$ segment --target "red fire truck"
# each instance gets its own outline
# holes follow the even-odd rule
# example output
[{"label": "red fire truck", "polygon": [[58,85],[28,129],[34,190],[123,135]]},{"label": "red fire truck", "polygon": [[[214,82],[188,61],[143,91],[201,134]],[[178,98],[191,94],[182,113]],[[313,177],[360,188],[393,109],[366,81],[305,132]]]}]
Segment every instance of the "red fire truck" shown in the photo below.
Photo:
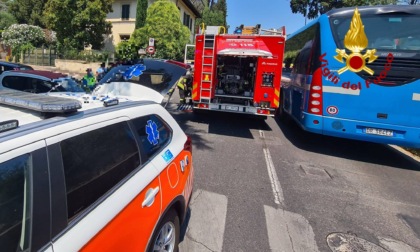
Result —
[{"label": "red fire truck", "polygon": [[196,42],[194,64],[194,75],[191,96],[194,110],[201,109],[267,116],[274,116],[275,112],[279,105],[283,55],[286,35],[284,27],[278,30],[264,30],[258,25],[254,27],[242,26],[236,29],[234,34],[224,34],[224,27],[214,26],[202,27],[200,34],[196,35]]}]

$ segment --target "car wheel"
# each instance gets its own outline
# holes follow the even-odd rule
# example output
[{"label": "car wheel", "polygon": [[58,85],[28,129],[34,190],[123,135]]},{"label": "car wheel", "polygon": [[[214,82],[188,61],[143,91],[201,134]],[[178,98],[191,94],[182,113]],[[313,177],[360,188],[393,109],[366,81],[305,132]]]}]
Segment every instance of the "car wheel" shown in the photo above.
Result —
[{"label": "car wheel", "polygon": [[160,223],[153,236],[151,242],[152,240],[151,249],[148,251],[159,251],[178,252],[178,248],[180,231],[180,225],[179,218],[175,210],[170,210],[165,216]]},{"label": "car wheel", "polygon": [[281,100],[279,108],[276,111],[276,116],[282,121],[286,123],[290,122],[289,121],[289,118],[287,113],[286,113],[284,109],[285,105],[284,93],[282,90],[281,95]]}]

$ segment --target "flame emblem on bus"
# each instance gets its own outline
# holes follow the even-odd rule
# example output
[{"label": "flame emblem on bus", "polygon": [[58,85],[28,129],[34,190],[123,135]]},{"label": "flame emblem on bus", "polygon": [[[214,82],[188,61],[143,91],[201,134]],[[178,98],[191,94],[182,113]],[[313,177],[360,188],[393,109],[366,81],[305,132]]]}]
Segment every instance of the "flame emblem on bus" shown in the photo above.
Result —
[{"label": "flame emblem on bus", "polygon": [[338,75],[348,70],[355,72],[359,72],[363,70],[373,76],[374,71],[366,66],[366,58],[369,64],[370,63],[376,60],[378,56],[375,55],[377,49],[367,50],[365,54],[362,54],[362,52],[368,45],[368,40],[366,35],[364,31],[364,26],[360,17],[360,14],[357,8],[356,8],[350,24],[350,27],[344,38],[344,45],[347,49],[351,51],[352,53],[348,55],[345,51],[345,49],[336,49],[337,55],[333,57],[339,62],[343,63],[343,59],[347,60],[346,61],[346,66],[338,70]]}]

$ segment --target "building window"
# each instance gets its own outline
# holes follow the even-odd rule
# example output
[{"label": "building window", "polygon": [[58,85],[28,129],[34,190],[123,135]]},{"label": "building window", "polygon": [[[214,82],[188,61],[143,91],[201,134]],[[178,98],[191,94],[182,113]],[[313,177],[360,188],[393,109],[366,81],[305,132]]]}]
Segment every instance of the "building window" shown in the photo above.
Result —
[{"label": "building window", "polygon": [[192,20],[190,16],[191,15],[189,15],[185,13],[184,12],[183,24],[189,28],[191,31],[192,25]]},{"label": "building window", "polygon": [[130,35],[124,34],[120,34],[120,41],[128,41],[130,39]]},{"label": "building window", "polygon": [[122,17],[121,15],[122,20],[129,20],[130,12],[130,6],[129,4],[125,4],[123,5],[122,6]]}]

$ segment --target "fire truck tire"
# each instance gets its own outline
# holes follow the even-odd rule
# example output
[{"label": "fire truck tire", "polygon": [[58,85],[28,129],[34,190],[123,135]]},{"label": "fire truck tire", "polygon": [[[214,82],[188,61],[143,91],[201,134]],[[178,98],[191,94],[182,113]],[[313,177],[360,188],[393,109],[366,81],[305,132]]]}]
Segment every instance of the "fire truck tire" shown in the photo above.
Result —
[{"label": "fire truck tire", "polygon": [[166,214],[162,220],[161,220],[152,237],[151,242],[147,251],[166,251],[177,252],[180,250],[178,249],[180,234],[180,222],[177,213],[174,209],[170,209]]}]

